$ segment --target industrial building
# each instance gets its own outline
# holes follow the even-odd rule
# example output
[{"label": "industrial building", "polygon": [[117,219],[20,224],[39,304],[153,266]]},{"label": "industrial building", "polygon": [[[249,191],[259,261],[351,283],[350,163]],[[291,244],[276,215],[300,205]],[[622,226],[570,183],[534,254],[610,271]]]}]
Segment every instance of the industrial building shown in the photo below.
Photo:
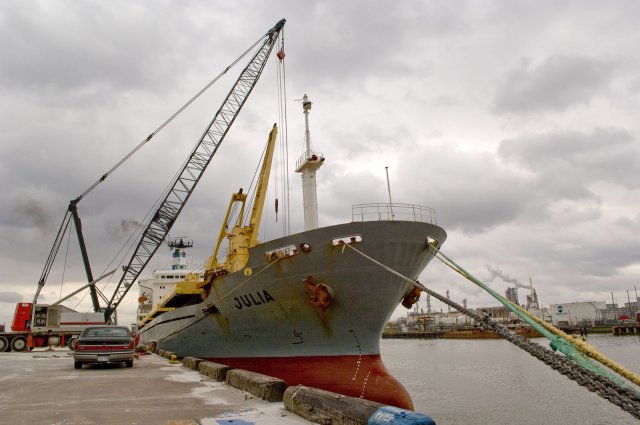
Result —
[{"label": "industrial building", "polygon": [[600,319],[598,311],[606,309],[606,303],[603,301],[593,301],[589,302],[573,302],[557,304],[551,304],[549,311],[553,325],[568,325],[593,324]]}]

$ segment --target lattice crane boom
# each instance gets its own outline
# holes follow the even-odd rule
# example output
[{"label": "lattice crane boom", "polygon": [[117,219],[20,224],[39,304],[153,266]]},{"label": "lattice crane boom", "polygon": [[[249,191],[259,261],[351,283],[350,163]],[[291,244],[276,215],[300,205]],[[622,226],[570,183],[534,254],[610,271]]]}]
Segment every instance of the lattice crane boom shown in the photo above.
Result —
[{"label": "lattice crane boom", "polygon": [[265,40],[242,72],[191,153],[166,196],[147,225],[129,262],[124,268],[123,274],[105,310],[105,319],[109,319],[159,247],[173,225],[220,145],[262,73],[271,52],[285,23],[284,18],[265,34]]}]

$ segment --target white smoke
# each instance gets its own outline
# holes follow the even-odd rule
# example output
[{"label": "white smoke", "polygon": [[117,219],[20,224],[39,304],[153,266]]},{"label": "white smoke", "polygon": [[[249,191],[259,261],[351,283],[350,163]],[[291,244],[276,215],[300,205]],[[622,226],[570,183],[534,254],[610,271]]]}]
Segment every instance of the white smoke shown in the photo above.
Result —
[{"label": "white smoke", "polygon": [[518,288],[525,288],[530,289],[531,285],[524,284],[516,278],[508,275],[502,271],[502,270],[495,266],[490,265],[486,265],[487,269],[492,275],[486,281],[492,282],[497,276],[503,281],[507,283],[511,284]]}]

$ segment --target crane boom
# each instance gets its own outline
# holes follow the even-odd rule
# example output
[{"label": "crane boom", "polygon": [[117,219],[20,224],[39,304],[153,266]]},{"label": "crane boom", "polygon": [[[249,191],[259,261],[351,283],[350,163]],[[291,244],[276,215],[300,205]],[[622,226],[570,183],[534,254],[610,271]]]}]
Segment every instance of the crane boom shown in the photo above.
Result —
[{"label": "crane boom", "polygon": [[[225,218],[220,230],[219,237],[205,273],[205,280],[208,273],[222,268],[230,272],[234,272],[245,266],[249,258],[249,249],[258,244],[257,238],[262,215],[275,147],[277,128],[275,123],[268,137],[267,145],[255,193],[252,211],[249,217],[249,223],[243,227],[244,212],[247,194],[242,193],[242,189],[232,195]],[[222,242],[226,237],[228,241],[228,253],[224,262],[220,264],[217,259]],[[233,208],[236,203],[241,204],[236,223],[229,231],[230,224],[229,219]]]},{"label": "crane boom", "polygon": [[258,80],[264,68],[279,35],[286,21],[283,19],[267,32],[263,43],[242,72],[196,145],[169,191],[145,229],[131,258],[105,310],[105,320],[109,319],[159,247],[171,228],[201,177]]}]

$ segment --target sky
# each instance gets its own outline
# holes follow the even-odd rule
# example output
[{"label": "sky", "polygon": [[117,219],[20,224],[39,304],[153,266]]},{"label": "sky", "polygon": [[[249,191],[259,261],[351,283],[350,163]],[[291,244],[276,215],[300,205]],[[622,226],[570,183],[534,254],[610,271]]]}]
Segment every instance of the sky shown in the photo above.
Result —
[{"label": "sky", "polygon": [[[449,234],[441,251],[502,294],[508,286],[532,282],[543,305],[580,301],[626,302],[640,284],[640,120],[636,117],[640,102],[639,3],[635,1],[339,1],[30,1],[4,0],[0,2],[0,173],[4,188],[0,191],[0,323],[10,324],[16,302],[30,302],[69,201],[78,196],[282,18],[288,19],[284,29],[287,125],[291,198],[291,232],[302,231],[301,182],[292,169],[303,148],[304,118],[299,100],[306,93],[313,102],[310,119],[312,147],[327,158],[318,175],[319,222],[321,226],[350,221],[353,204],[388,202],[386,167],[393,201],[436,208],[438,222]],[[112,259],[179,168],[213,116],[240,70],[236,68],[80,202],[79,211],[95,276],[110,268]],[[271,125],[279,121],[277,68],[274,56],[169,236],[191,238],[195,246],[189,252],[191,265],[203,264],[211,254],[232,192],[249,184]],[[75,238],[64,242],[38,302],[50,303],[80,286],[85,278]],[[434,260],[419,278],[427,286],[473,308],[498,303]],[[277,237],[284,223],[268,208],[261,238]],[[119,309],[120,323],[133,323],[137,295],[130,292]],[[167,246],[160,249],[142,276],[170,262]],[[65,305],[87,312],[88,297],[76,296]],[[101,288],[109,297],[115,288],[114,279]],[[434,300],[434,309],[447,309]],[[519,291],[521,303],[528,290]]]}]

